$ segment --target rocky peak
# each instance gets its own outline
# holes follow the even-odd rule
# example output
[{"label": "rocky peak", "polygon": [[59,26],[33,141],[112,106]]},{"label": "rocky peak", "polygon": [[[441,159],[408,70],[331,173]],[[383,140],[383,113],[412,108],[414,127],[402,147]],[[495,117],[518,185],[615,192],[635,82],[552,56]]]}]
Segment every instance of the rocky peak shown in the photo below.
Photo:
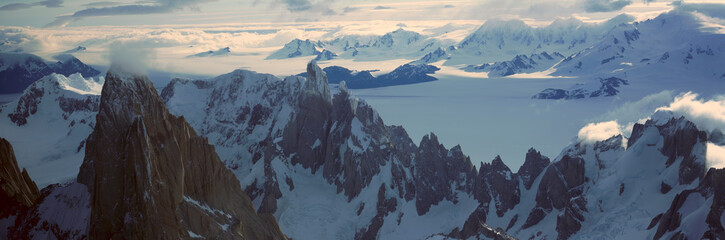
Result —
[{"label": "rocky peak", "polygon": [[530,148],[527,153],[525,157],[525,161],[523,165],[519,169],[516,175],[520,177],[526,189],[530,189],[534,181],[545,168],[549,165],[550,161],[548,157],[541,155],[541,153],[533,148]]},{"label": "rocky peak", "polygon": [[500,156],[496,156],[490,164],[484,163],[481,167],[479,175],[488,186],[493,197],[497,215],[501,218],[504,213],[519,204],[520,200],[520,196],[519,183],[518,179],[503,162]]},{"label": "rocky peak", "polygon": [[103,88],[97,123],[87,142],[86,153],[78,178],[79,182],[87,186],[91,194],[90,238],[155,238],[162,236],[173,238],[210,237],[264,239],[285,239],[271,214],[256,214],[249,198],[243,191],[237,179],[224,165],[218,157],[213,146],[204,138],[199,137],[182,117],[176,117],[170,114],[147,76],[112,67],[106,76],[106,82]]},{"label": "rocky peak", "polygon": [[0,137],[0,203],[3,207],[3,210],[0,210],[0,218],[7,216],[7,210],[12,210],[18,207],[29,207],[33,205],[40,194],[36,185],[30,178],[26,170],[24,168],[21,172],[18,166],[12,146],[6,139]]}]

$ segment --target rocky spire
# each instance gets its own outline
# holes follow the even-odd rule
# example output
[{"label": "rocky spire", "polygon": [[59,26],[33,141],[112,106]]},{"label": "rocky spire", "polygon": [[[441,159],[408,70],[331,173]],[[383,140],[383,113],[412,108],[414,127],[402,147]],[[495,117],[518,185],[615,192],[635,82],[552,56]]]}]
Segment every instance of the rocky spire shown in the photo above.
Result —
[{"label": "rocky spire", "polygon": [[87,142],[86,154],[77,181],[87,186],[91,194],[91,209],[89,238],[106,239],[110,238],[151,239],[162,236],[173,239],[187,239],[192,237],[258,239],[285,239],[272,214],[257,215],[249,198],[243,191],[237,179],[224,165],[206,139],[198,136],[183,118],[171,115],[147,77],[112,67],[107,74],[96,125]]},{"label": "rocky spire", "polygon": [[[39,196],[39,191],[35,183],[30,178],[26,170],[24,168],[21,172],[18,166],[12,146],[6,139],[0,137],[0,204],[5,210],[14,206],[20,206],[29,207],[33,205]],[[3,215],[3,211],[0,211],[0,215]]]}]

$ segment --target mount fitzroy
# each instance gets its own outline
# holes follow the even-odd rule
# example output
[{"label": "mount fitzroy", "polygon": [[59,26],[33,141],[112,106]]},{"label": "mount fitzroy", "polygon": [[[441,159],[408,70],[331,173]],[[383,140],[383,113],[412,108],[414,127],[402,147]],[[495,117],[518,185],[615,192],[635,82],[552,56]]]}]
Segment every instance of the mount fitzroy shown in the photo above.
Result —
[{"label": "mount fitzroy", "polygon": [[[313,62],[307,66],[307,77],[293,76],[282,79],[241,69],[209,80],[174,79],[158,94],[142,76],[110,72],[106,78],[93,132],[79,148],[86,151],[77,182],[45,187],[29,210],[17,211],[0,220],[12,236],[64,234],[64,238],[107,238],[108,234],[122,238],[148,237],[163,231],[173,237],[240,238],[284,238],[280,230],[292,239],[504,239],[516,237],[523,239],[616,239],[725,238],[723,211],[725,207],[724,169],[707,169],[707,146],[725,144],[721,131],[705,132],[684,118],[660,110],[645,123],[635,125],[629,138],[619,135],[600,142],[575,141],[552,160],[531,148],[522,167],[514,173],[499,156],[477,168],[458,146],[446,149],[432,133],[415,144],[401,126],[386,126],[375,110],[351,94],[343,82],[336,93],[330,91],[325,73]],[[28,114],[28,124],[3,126],[9,129],[32,127],[45,114],[63,112],[46,106]],[[13,102],[2,109],[27,109],[42,101]],[[15,148],[32,149],[28,144],[18,141]]]},{"label": "mount fitzroy", "polygon": [[94,128],[87,140],[84,159],[76,182],[50,185],[39,192],[25,171],[19,176],[13,152],[5,140],[0,141],[0,150],[3,173],[2,191],[1,195],[4,205],[9,197],[19,203],[12,208],[3,208],[0,224],[6,237],[10,239],[177,239],[204,238],[241,239],[286,239],[272,214],[256,213],[250,200],[231,171],[226,168],[207,139],[198,136],[183,118],[171,115],[147,77],[129,73],[116,66],[106,75]]}]

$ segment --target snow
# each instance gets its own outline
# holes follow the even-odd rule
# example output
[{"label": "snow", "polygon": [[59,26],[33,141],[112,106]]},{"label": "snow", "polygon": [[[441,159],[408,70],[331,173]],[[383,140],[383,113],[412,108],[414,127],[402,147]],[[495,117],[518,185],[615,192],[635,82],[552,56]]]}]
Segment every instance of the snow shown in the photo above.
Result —
[{"label": "snow", "polygon": [[[37,89],[43,92],[43,96],[35,101],[39,101],[37,112],[27,117],[27,124],[20,126],[10,120],[8,114],[15,110],[19,102],[19,98],[0,107],[3,113],[0,117],[0,132],[13,146],[19,166],[27,169],[30,176],[36,183],[40,189],[51,184],[71,181],[76,178],[85,153],[85,141],[91,132],[95,123],[96,112],[82,111],[64,112],[59,105],[58,98],[65,98],[85,101],[88,97],[93,101],[99,101],[100,86],[103,82],[103,78],[96,80],[90,78],[86,79],[77,73],[68,77],[57,74],[52,74],[37,81],[29,87]],[[28,90],[23,94],[29,94]]]},{"label": "snow", "polygon": [[223,215],[231,219],[232,217],[231,215],[223,211],[216,209],[214,209],[203,203],[198,202],[200,201],[195,200],[188,196],[184,196],[183,198],[185,202],[189,203],[209,213]]},{"label": "snow", "polygon": [[189,234],[191,238],[197,238],[204,239],[204,237],[195,233],[190,230],[189,229],[188,234]]},{"label": "snow", "polygon": [[698,129],[710,132],[716,129],[723,131],[725,130],[725,96],[719,96],[709,100],[700,99],[698,93],[688,92],[675,98],[675,99],[669,106],[665,106],[657,109],[658,111],[660,110],[673,112],[677,116],[683,116],[697,125]]},{"label": "snow", "polygon": [[706,146],[706,164],[707,168],[715,168],[720,169],[725,168],[725,146],[721,146],[708,142]]}]

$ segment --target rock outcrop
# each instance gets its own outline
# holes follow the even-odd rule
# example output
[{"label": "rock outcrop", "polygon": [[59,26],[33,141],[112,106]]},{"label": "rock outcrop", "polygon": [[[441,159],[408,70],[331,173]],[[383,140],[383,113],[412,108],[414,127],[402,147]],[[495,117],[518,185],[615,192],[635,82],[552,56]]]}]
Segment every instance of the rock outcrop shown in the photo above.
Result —
[{"label": "rock outcrop", "polygon": [[85,159],[78,177],[78,182],[86,186],[91,194],[90,209],[89,238],[117,238],[148,239],[162,236],[175,239],[200,237],[211,238],[274,239],[285,239],[274,218],[268,214],[256,214],[249,198],[243,191],[236,178],[219,159],[213,146],[209,145],[206,139],[198,136],[182,117],[176,117],[170,114],[147,77],[128,72],[115,66],[107,74],[101,98],[101,102],[96,125],[87,143]]},{"label": "rock outcrop", "polygon": [[31,207],[36,201],[40,194],[36,184],[30,178],[26,170],[20,171],[12,146],[6,139],[0,137],[0,204],[3,208],[0,212],[0,219],[11,213],[16,208],[24,208]]}]

